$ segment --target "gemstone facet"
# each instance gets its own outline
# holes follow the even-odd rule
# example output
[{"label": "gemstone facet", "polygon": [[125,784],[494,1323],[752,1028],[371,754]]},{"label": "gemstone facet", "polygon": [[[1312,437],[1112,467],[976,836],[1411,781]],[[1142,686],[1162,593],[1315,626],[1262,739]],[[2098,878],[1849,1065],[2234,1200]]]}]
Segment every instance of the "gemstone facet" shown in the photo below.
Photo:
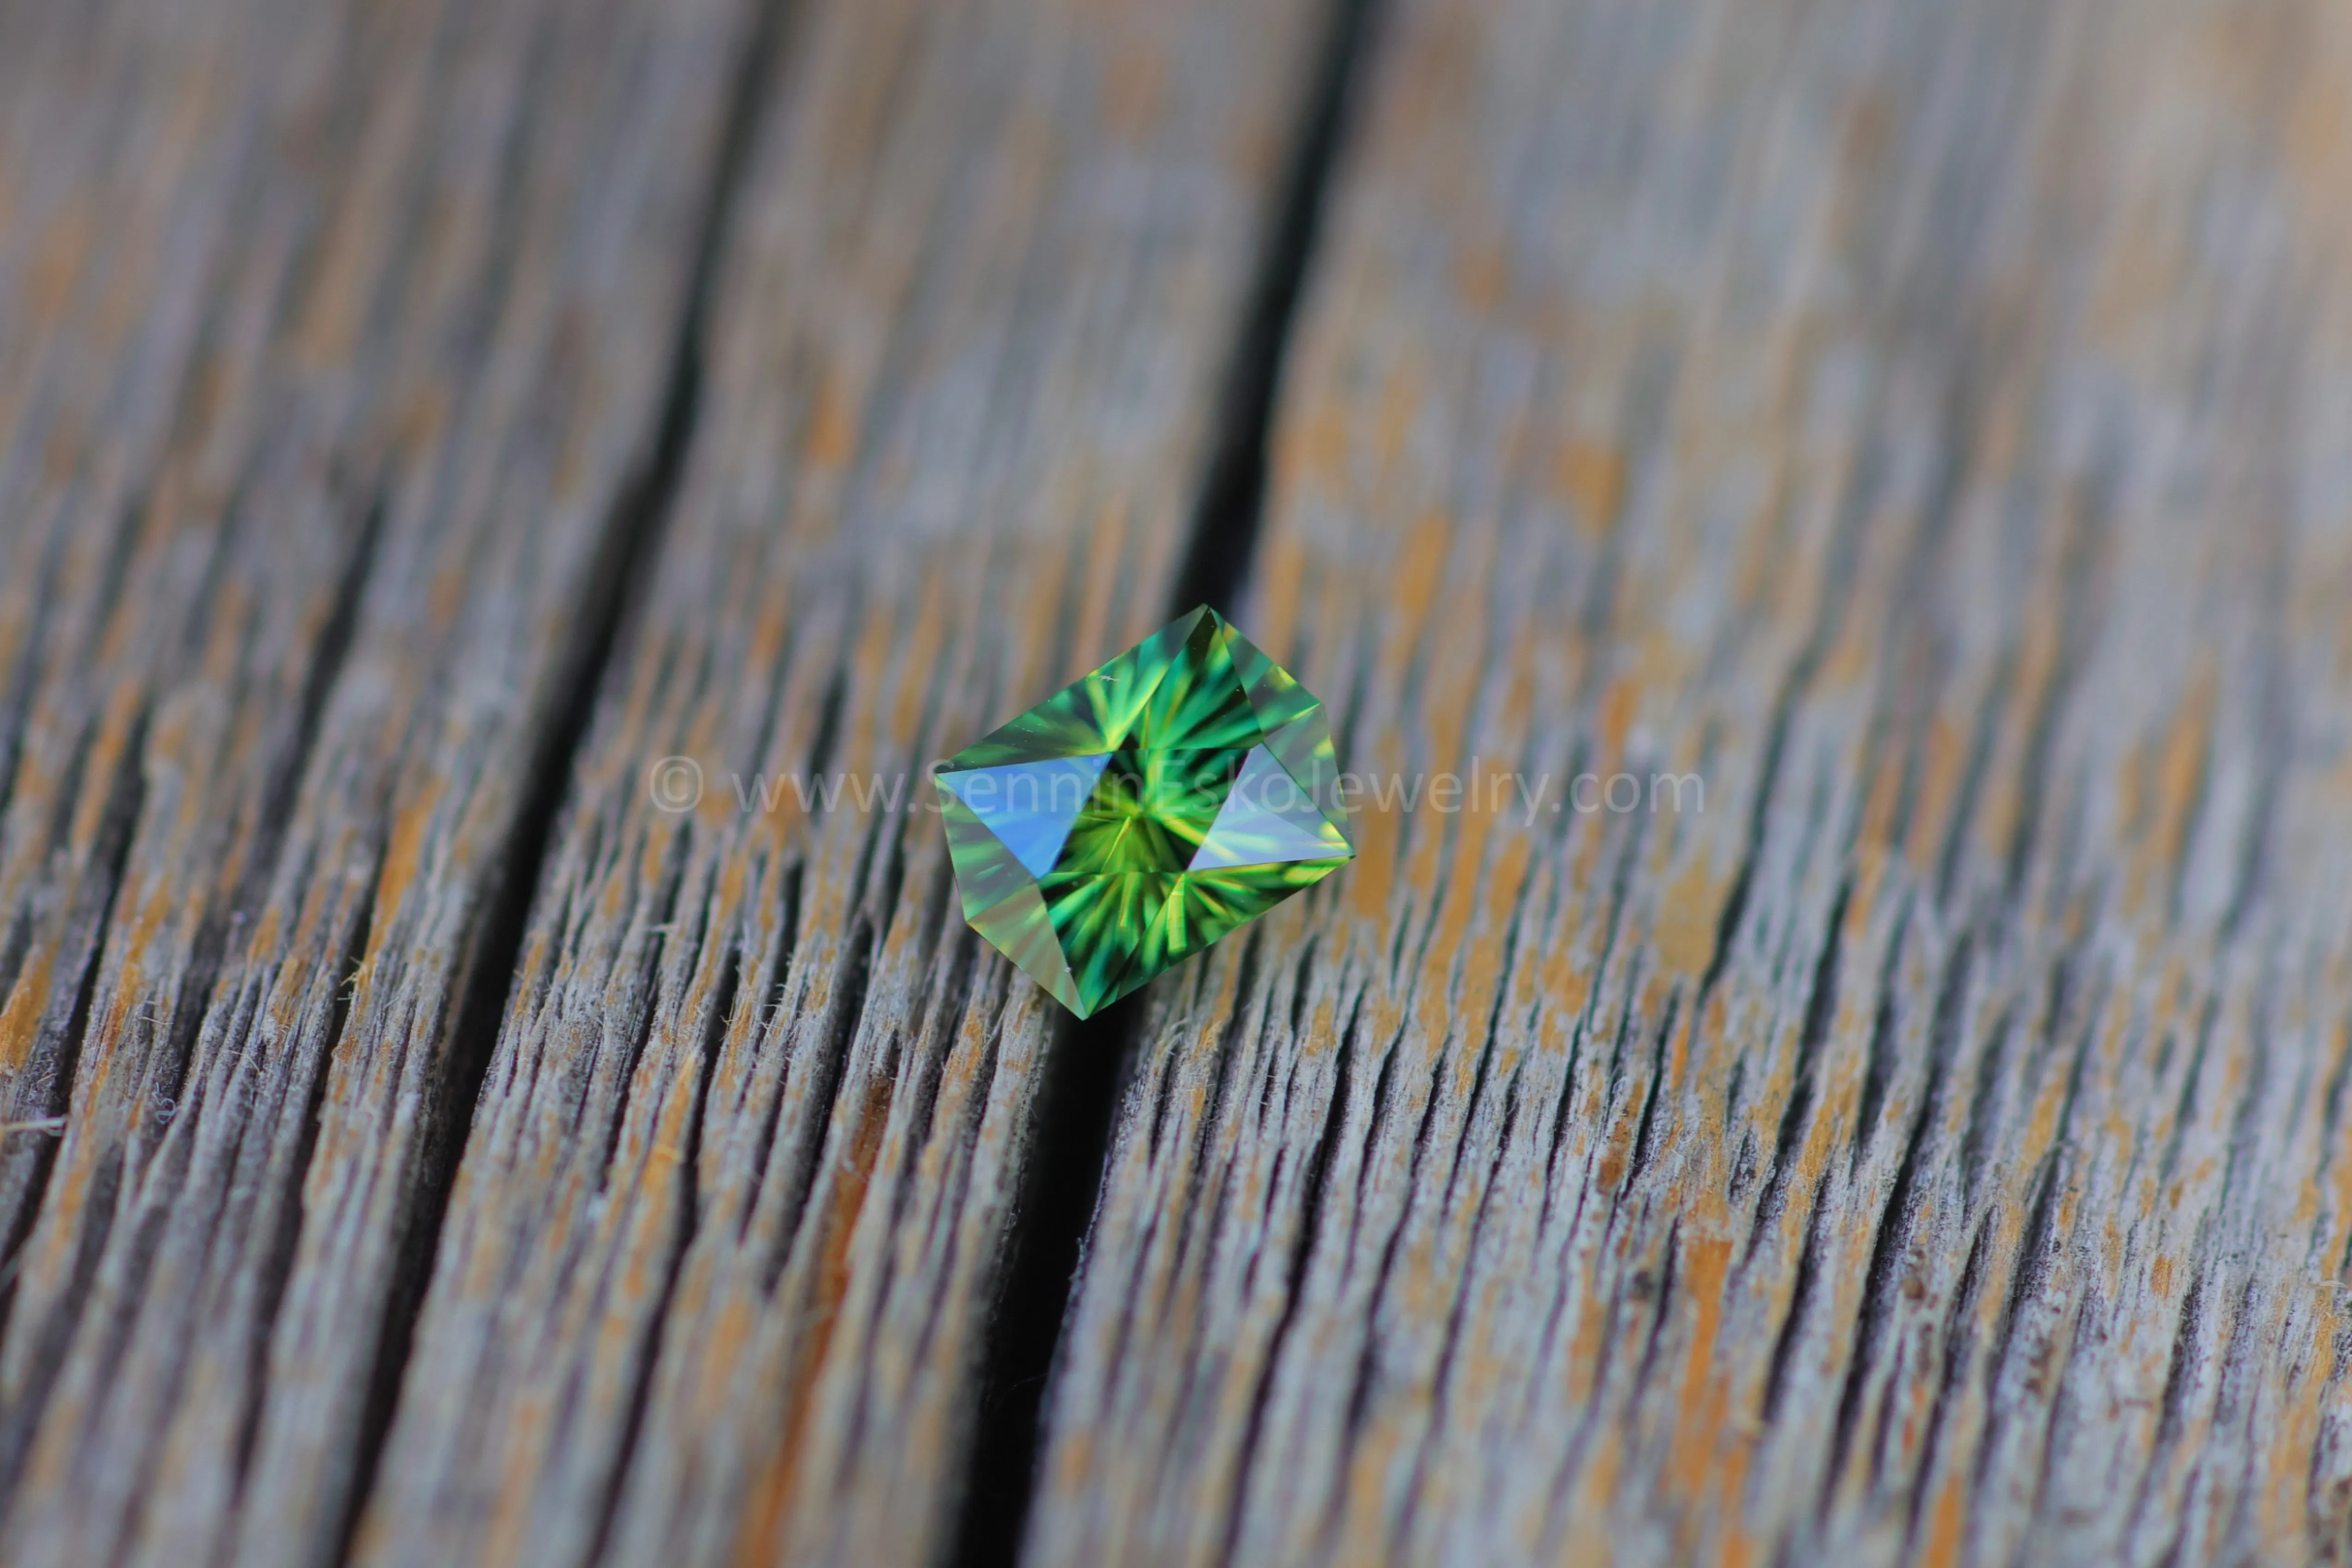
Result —
[{"label": "gemstone facet", "polygon": [[934,774],[964,914],[970,923],[1042,987],[1082,1018],[1125,994],[1354,858],[1328,721],[1320,701],[1209,608],[1199,608],[950,758]]}]

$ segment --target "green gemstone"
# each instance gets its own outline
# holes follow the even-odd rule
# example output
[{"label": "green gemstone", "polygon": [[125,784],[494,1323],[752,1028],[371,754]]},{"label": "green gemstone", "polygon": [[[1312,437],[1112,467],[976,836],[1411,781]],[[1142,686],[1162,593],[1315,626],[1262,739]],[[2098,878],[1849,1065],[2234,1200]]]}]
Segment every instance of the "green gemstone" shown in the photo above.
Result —
[{"label": "green gemstone", "polygon": [[1205,606],[1179,620],[952,757],[935,775],[966,920],[1035,982],[1082,1018],[1125,994],[1354,858],[1328,721],[1319,700]]}]

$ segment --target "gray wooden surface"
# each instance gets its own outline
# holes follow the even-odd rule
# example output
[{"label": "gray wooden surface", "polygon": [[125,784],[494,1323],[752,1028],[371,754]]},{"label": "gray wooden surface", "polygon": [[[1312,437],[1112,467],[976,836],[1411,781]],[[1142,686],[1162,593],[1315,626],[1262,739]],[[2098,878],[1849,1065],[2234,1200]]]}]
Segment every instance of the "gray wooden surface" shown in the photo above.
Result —
[{"label": "gray wooden surface", "polygon": [[0,948],[8,991],[0,1081],[13,1119],[0,1194],[12,1246],[0,1371],[0,1561],[313,1563],[336,1556],[389,1386],[467,1100],[465,1065],[508,987],[498,902],[526,858],[533,797],[571,765],[550,751],[610,611],[659,436],[744,18],[726,5],[561,5],[11,6],[5,22],[7,299],[5,489],[12,693]]},{"label": "gray wooden surface", "polygon": [[1032,1547],[1035,1562],[2286,1562],[2342,1555],[2351,1500],[2343,1304],[2352,1159],[2341,1117],[2352,987],[2347,350],[2343,16],[2282,6],[1753,5],[1594,7],[1403,1],[1382,53],[1283,417],[1276,503],[1241,622],[1342,702],[1344,744],[1358,767],[1699,774],[1706,805],[1584,814],[1369,813],[1349,878],[1160,990],[1066,1334]]},{"label": "gray wooden surface", "polygon": [[[2295,1563],[2352,1557],[2352,14],[2324,0],[19,0],[0,9],[0,1552],[13,1563]],[[1206,595],[1331,704],[1345,763],[1417,800],[1359,798],[1360,862],[1104,1017],[1076,1026],[961,925],[921,768]]]},{"label": "gray wooden surface", "polygon": [[1315,10],[1286,0],[1109,5],[989,0],[835,6],[797,19],[716,300],[710,384],[657,573],[585,749],[480,1100],[359,1556],[362,1562],[915,1562],[942,1548],[972,1433],[977,1366],[1057,1006],[988,952],[957,917],[938,819],[908,801],[823,810],[818,784],[929,790],[920,768],[1162,620],[1220,380],[1274,187]]}]

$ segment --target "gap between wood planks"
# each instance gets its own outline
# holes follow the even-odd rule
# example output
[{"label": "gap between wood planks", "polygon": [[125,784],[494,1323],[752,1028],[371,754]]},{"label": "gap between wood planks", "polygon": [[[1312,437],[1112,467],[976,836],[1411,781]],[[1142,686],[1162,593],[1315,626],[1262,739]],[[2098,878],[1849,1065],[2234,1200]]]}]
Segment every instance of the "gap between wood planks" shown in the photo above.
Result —
[{"label": "gap between wood planks", "polygon": [[704,379],[703,345],[719,263],[733,221],[764,100],[794,6],[793,0],[760,0],[729,90],[719,145],[694,231],[688,287],[641,471],[617,498],[574,625],[568,699],[530,759],[523,797],[504,857],[505,868],[459,998],[445,1100],[451,1111],[444,1138],[426,1163],[409,1257],[398,1280],[373,1373],[335,1556],[347,1563],[381,1462],[447,1210],[527,931],[532,900],[600,689],[659,551],[697,427]]},{"label": "gap between wood planks", "polygon": [[[614,501],[564,656],[569,696],[528,760],[520,805],[499,859],[504,869],[461,984],[447,1074],[438,1088],[447,1120],[418,1180],[411,1235],[373,1368],[336,1555],[344,1560],[374,1484],[463,1152],[527,930],[531,900],[599,692],[661,549],[699,418],[710,301],[768,93],[796,10],[792,0],[762,0],[730,89],[722,137],[690,240],[689,277],[640,471]],[[1048,1067],[1008,1266],[974,1384],[982,1403],[967,1460],[965,1502],[952,1550],[961,1563],[1007,1562],[1016,1554],[1028,1508],[1042,1402],[1096,1198],[1122,1072],[1140,1041],[1140,997],[1062,1034]],[[1327,18],[1229,358],[1170,614],[1203,602],[1227,608],[1244,584],[1265,498],[1267,441],[1298,300],[1314,258],[1326,198],[1345,144],[1352,92],[1377,27],[1379,0],[1327,0]],[[71,1079],[137,809],[138,770],[128,766],[113,786],[130,792],[108,811],[109,905],[99,910],[55,1093],[60,1110],[71,1100]],[[0,729],[0,801],[15,773],[14,725]],[[355,603],[373,552],[357,551],[345,598]],[[0,690],[0,719],[19,695]],[[298,780],[307,741],[285,777]]]},{"label": "gap between wood planks", "polygon": [[[1088,1019],[1065,1026],[1047,1062],[1010,1238],[1010,1251],[974,1383],[978,1401],[950,1558],[958,1568],[987,1568],[1017,1562],[1033,1491],[1044,1395],[1050,1385],[1069,1305],[1104,1179],[1104,1163],[1122,1088],[1143,1036],[1142,992]],[[1204,604],[1228,614],[1246,581],[1265,501],[1268,442],[1295,321],[1377,27],[1382,0],[1328,0],[1324,34],[1227,366],[1181,566],[1167,612],[1172,618]]]}]

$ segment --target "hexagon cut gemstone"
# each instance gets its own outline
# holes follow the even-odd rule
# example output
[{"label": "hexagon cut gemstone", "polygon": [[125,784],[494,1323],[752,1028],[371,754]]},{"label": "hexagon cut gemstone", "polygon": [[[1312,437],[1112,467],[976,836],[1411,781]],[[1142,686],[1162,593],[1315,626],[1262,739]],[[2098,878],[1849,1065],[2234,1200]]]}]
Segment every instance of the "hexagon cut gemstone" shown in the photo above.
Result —
[{"label": "hexagon cut gemstone", "polygon": [[951,757],[934,775],[963,910],[969,922],[1042,987],[1082,1018],[1125,994],[1354,858],[1328,720],[1319,701],[1215,613],[1200,607]]}]

